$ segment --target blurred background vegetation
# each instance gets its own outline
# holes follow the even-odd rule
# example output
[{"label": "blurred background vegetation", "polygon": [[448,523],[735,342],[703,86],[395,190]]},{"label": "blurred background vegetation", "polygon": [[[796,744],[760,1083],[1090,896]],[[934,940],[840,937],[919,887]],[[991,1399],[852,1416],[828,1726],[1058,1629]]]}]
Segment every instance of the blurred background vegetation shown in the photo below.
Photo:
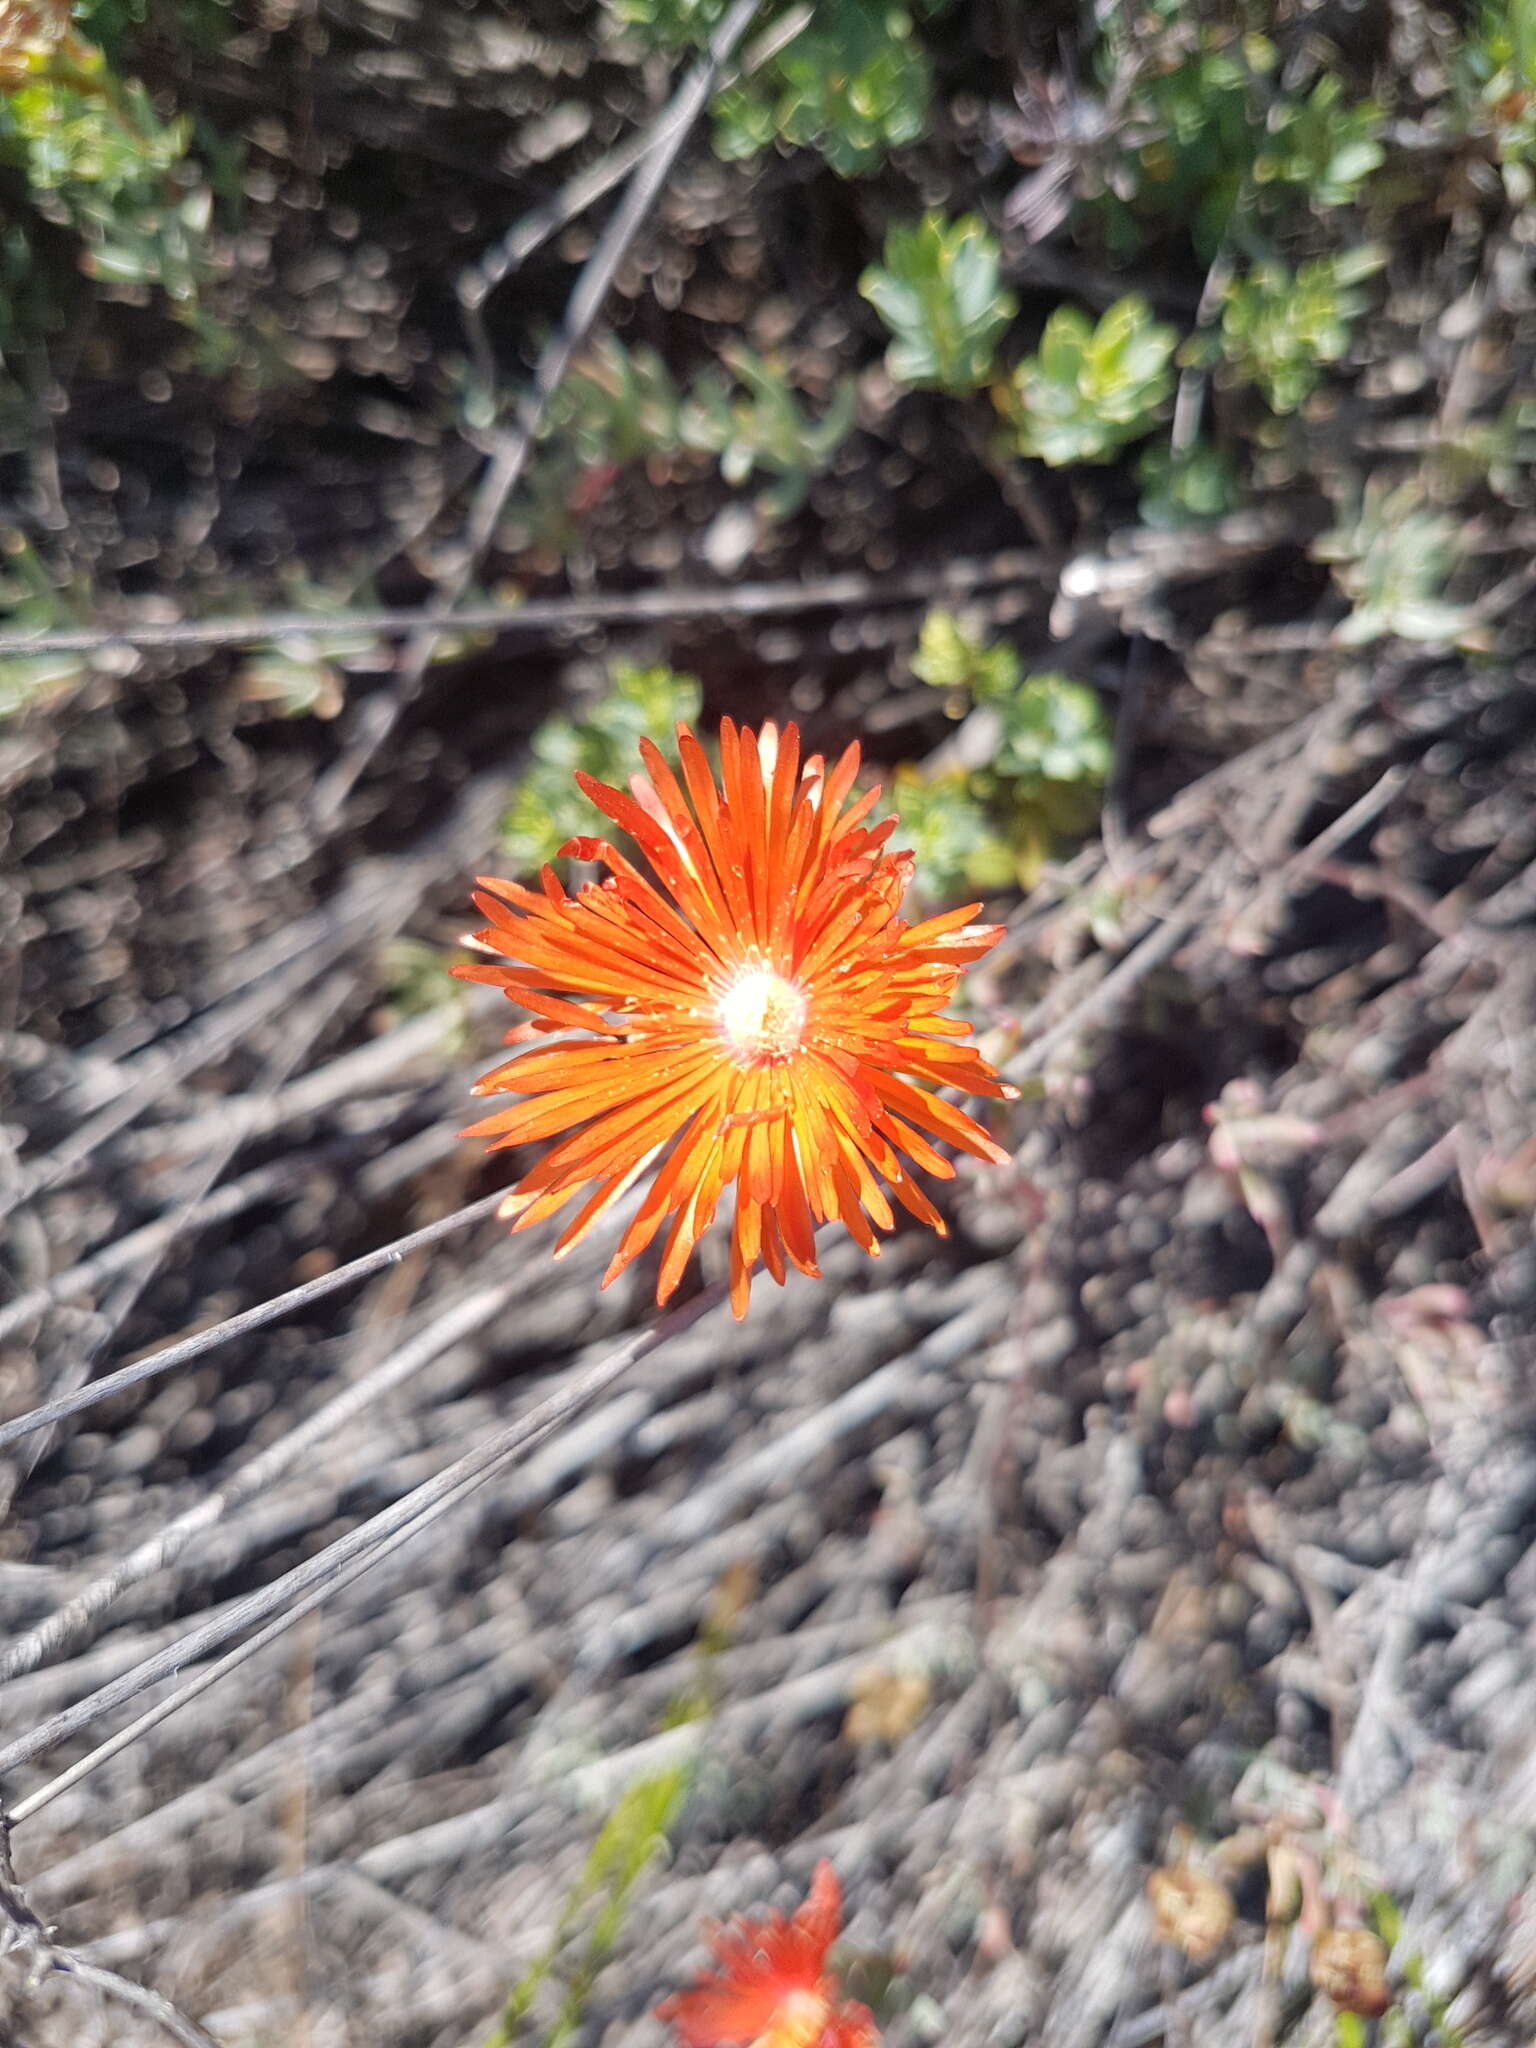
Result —
[{"label": "blurred background vegetation", "polygon": [[[456,591],[471,601],[857,569],[877,579],[1019,539],[1059,561],[1127,532],[1211,528],[1282,506],[1296,541],[1284,578],[1333,639],[1479,643],[1479,598],[1510,572],[1498,519],[1526,509],[1535,395],[1499,332],[1522,315],[1478,279],[1487,250],[1519,264],[1536,165],[1536,3],[1516,0],[1445,9],[1146,0],[1144,5],[764,0],[726,61],[704,125],[540,417],[538,445]],[[252,637],[226,661],[243,726],[291,716],[338,720],[389,679],[395,653],[352,614],[429,603],[450,581],[476,470],[519,413],[595,226],[591,202],[725,16],[724,0],[300,6],[179,0],[13,0],[0,33],[0,458],[5,514],[0,602],[22,630],[305,612],[320,636]],[[934,897],[1029,883],[1093,821],[1108,772],[1125,638],[1049,632],[995,600],[934,604],[891,637],[878,683],[834,661],[750,682],[715,659],[707,710],[833,706],[855,726],[870,692],[889,696],[876,725]],[[571,823],[560,791],[574,762],[616,773],[634,737],[706,708],[691,673],[711,651],[660,633],[619,661],[600,637],[567,677],[575,697],[531,736],[533,766],[506,823],[507,853],[526,866],[551,855]],[[0,659],[0,716],[86,690],[122,649],[12,650]],[[433,650],[441,667],[494,644],[458,641]]]}]

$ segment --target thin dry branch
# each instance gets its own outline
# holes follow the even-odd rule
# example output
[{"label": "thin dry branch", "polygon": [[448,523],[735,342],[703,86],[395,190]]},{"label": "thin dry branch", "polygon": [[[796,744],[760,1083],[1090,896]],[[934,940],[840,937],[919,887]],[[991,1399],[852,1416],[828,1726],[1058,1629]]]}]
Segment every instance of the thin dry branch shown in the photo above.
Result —
[{"label": "thin dry branch", "polygon": [[217,1490],[210,1492],[52,1614],[46,1622],[0,1650],[0,1685],[44,1663],[85,1632],[129,1588],[173,1562],[196,1539],[242,1503],[257,1496],[314,1447],[327,1439],[452,1346],[490,1323],[527,1284],[519,1275],[495,1285],[476,1288],[433,1318],[426,1328],[260,1453]]},{"label": "thin dry branch", "polygon": [[[711,37],[707,51],[675,96],[675,120],[662,126],[578,278],[560,324],[539,355],[529,393],[514,426],[496,433],[492,458],[472,501],[455,568],[447,576],[440,596],[450,614],[467,593],[510,496],[524,472],[555,395],[593,327],[625,257],[662,190],[693,123],[703,111],[737,45],[757,11],[760,0],[736,0]],[[322,829],[334,823],[352,788],[421,688],[442,634],[435,628],[413,633],[398,681],[366,703],[348,747],[316,790],[314,814]]]},{"label": "thin dry branch", "polygon": [[100,1964],[88,1962],[61,1945],[29,1905],[15,1874],[10,1851],[10,1824],[0,1816],[0,1956],[19,1956],[28,1981],[35,1987],[54,1975],[75,1981],[151,2020],[162,2032],[186,2048],[220,2048],[209,2033],[160,1994],[136,1984]]},{"label": "thin dry branch", "polygon": [[595,626],[662,624],[697,619],[752,619],[803,615],[808,613],[911,606],[945,594],[959,597],[995,587],[1038,583],[1055,573],[1056,559],[1037,550],[1008,549],[986,556],[958,558],[887,577],[854,572],[796,581],[685,585],[631,592],[590,593],[418,610],[348,607],[325,616],[289,611],[173,623],[125,620],[111,625],[0,633],[0,655],[97,651],[117,647],[152,650],[203,651],[292,639],[321,642],[365,633],[398,640],[420,631],[480,632],[545,639]]},{"label": "thin dry branch", "polygon": [[[388,1508],[268,1586],[233,1603],[222,1616],[195,1629],[143,1664],[8,1744],[0,1753],[0,1776],[41,1755],[244,1630],[288,1608],[287,1624],[317,1602],[309,1599],[302,1610],[292,1605],[315,1591],[323,1595],[393,1548],[395,1537],[417,1533],[591,1405],[648,1352],[690,1326],[725,1297],[718,1284],[660,1318],[650,1329],[638,1332],[600,1362],[579,1373],[529,1413]],[[32,1795],[16,1812],[32,1812],[82,1774],[79,1767]],[[202,1689],[195,1680],[147,1716],[145,1727]],[[114,1742],[85,1760],[93,1768],[117,1747]],[[450,1223],[460,1224],[469,1212],[461,1211]]]},{"label": "thin dry branch", "polygon": [[0,1426],[0,1449],[56,1422],[188,1362],[397,1262],[413,1251],[438,1242],[491,1215],[504,1197],[497,1191],[338,1268],[268,1300],[39,1407]]}]

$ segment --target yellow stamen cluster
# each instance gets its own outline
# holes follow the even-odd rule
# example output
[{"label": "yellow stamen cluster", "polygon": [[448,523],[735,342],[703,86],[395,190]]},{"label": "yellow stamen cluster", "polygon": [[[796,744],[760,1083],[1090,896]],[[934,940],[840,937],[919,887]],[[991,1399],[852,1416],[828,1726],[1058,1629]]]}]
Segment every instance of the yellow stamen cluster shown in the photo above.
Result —
[{"label": "yellow stamen cluster", "polygon": [[802,1044],[808,1013],[806,994],[797,986],[767,967],[751,967],[739,975],[720,997],[717,1014],[721,1032],[732,1055],[743,1065],[770,1065],[788,1060]]}]

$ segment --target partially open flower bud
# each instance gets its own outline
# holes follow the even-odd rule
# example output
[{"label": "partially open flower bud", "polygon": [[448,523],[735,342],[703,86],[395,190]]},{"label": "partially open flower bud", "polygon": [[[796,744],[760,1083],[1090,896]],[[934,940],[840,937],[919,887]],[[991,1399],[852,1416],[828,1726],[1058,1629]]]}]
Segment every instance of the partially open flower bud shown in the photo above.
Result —
[{"label": "partially open flower bud", "polygon": [[1376,1934],[1362,1927],[1346,1926],[1325,1930],[1314,1940],[1309,1971],[1312,1983],[1340,2009],[1368,2018],[1381,2017],[1393,2002],[1386,1978],[1387,1946]]},{"label": "partially open flower bud", "polygon": [[1214,1878],[1182,1864],[1156,1869],[1147,1880],[1147,1895],[1155,1916],[1158,1936],[1181,1950],[1191,1961],[1204,1962],[1218,1949],[1231,1927],[1235,1911],[1230,1892]]}]

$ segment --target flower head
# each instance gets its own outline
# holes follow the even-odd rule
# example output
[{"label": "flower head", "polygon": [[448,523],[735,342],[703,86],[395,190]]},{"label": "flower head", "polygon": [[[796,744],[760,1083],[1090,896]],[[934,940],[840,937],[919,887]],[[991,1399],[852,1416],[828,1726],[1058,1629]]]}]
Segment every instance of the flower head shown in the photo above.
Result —
[{"label": "flower head", "polygon": [[507,1043],[581,1030],[591,1038],[523,1052],[479,1081],[476,1092],[521,1098],[465,1132],[508,1148],[565,1135],[524,1177],[502,1208],[521,1228],[589,1195],[555,1249],[567,1251],[657,1158],[661,1163],[603,1279],[606,1286],[666,1228],[657,1300],[669,1298],[728,1186],[735,1190],[730,1299],[742,1317],[758,1261],[782,1284],[788,1264],[815,1276],[814,1227],[836,1218],[872,1256],[895,1219],[887,1194],[943,1235],[944,1223],[911,1176],[911,1165],[946,1179],[955,1171],[934,1140],[999,1163],[1008,1157],[973,1119],[929,1090],[943,1086],[1006,1099],[1015,1093],[974,1050],[958,1044],[971,1027],[943,1015],[964,967],[994,945],[1002,927],[969,924],[977,904],[909,925],[897,913],[914,868],[911,854],[884,850],[896,820],[866,825],[879,790],[851,799],[860,753],[851,745],[833,767],[801,755],[797,728],[742,730],[722,723],[718,785],[694,733],[678,727],[681,781],[649,740],[629,795],[578,772],[582,791],[639,845],[656,878],[650,881],[606,838],[572,838],[561,854],[606,864],[609,876],[570,895],[546,865],[540,891],[485,877],[474,900],[491,921],[475,940],[503,962],[455,968],[461,977],[497,985],[533,1015]]},{"label": "flower head", "polygon": [[690,1991],[672,1996],[658,2010],[658,2017],[672,2025],[681,2048],[869,2048],[877,2048],[879,2033],[866,2006],[842,1999],[827,1957],[841,1926],[841,1890],[830,1863],[819,1863],[807,1901],[789,1918],[773,1913],[760,1922],[744,1918],[712,1931],[709,1940],[718,1966]]}]

